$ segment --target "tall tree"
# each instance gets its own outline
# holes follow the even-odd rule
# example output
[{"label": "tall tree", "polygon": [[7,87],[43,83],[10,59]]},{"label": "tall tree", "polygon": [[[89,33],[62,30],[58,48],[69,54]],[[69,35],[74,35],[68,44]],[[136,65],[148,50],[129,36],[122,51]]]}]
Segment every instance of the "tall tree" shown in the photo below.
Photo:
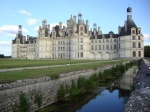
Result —
[{"label": "tall tree", "polygon": [[144,46],[144,57],[150,57],[150,46],[148,45],[149,46]]}]

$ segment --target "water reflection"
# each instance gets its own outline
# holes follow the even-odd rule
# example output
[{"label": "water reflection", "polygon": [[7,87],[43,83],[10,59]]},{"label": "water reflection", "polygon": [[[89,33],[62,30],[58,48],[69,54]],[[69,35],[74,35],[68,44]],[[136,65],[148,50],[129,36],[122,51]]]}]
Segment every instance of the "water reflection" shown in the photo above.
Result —
[{"label": "water reflection", "polygon": [[137,66],[133,66],[133,67],[128,69],[121,78],[120,78],[113,84],[116,86],[120,88],[120,89],[131,90],[131,86],[133,85],[133,79],[136,75],[137,70]]},{"label": "water reflection", "polygon": [[137,67],[135,66],[131,68],[123,75],[123,76],[116,81],[110,86],[101,92],[96,93],[92,94],[83,94],[73,98],[64,100],[63,101],[59,101],[45,108],[42,112],[122,112],[124,108],[124,105],[130,94],[131,87],[133,84],[133,77],[135,77],[137,71]]}]

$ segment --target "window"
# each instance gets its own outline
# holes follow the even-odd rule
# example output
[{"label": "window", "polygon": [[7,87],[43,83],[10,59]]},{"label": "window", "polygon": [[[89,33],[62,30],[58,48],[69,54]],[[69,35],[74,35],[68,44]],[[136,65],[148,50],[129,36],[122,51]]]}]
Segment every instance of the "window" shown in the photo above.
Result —
[{"label": "window", "polygon": [[83,45],[80,45],[80,50],[83,50]]},{"label": "window", "polygon": [[79,42],[79,37],[78,39],[78,44]]},{"label": "window", "polygon": [[91,49],[92,50],[94,50],[94,46],[92,44]]},{"label": "window", "polygon": [[101,50],[101,45],[99,45],[99,50]]},{"label": "window", "polygon": [[55,34],[55,32],[53,32],[53,37]]},{"label": "window", "polygon": [[106,45],[106,49],[109,50],[109,45]]},{"label": "window", "polygon": [[139,42],[138,44],[138,48],[141,48],[141,44]]},{"label": "window", "polygon": [[134,41],[132,44],[133,49],[134,48],[136,48],[136,43]]},{"label": "window", "polygon": [[80,35],[83,35],[83,33],[80,33]]},{"label": "window", "polygon": [[109,39],[106,39],[106,42],[109,42]]},{"label": "window", "polygon": [[141,57],[141,51],[138,51],[138,56]]},{"label": "window", "polygon": [[83,27],[80,27],[80,31],[83,31]]},{"label": "window", "polygon": [[102,40],[99,40],[99,44],[101,41]]},{"label": "window", "polygon": [[80,56],[83,57],[83,52],[81,52]]},{"label": "window", "polygon": [[103,49],[104,51],[105,47],[103,44]]},{"label": "window", "polygon": [[135,30],[132,30],[132,34],[135,34]]},{"label": "window", "polygon": [[116,42],[116,39],[114,39],[114,42]]},{"label": "window", "polygon": [[79,51],[78,53],[78,58],[79,56]]},{"label": "window", "polygon": [[91,40],[91,43],[93,43],[93,40]]},{"label": "window", "polygon": [[133,57],[136,57],[136,51],[133,51]]},{"label": "window", "polygon": [[95,45],[95,50],[97,50],[97,45]]},{"label": "window", "polygon": [[138,38],[139,41],[141,39],[139,35]]},{"label": "window", "polygon": [[141,32],[139,29],[138,33],[140,34]]},{"label": "window", "polygon": [[135,36],[132,36],[132,40],[135,40]]},{"label": "window", "polygon": [[80,39],[81,43],[83,43],[83,38]]}]

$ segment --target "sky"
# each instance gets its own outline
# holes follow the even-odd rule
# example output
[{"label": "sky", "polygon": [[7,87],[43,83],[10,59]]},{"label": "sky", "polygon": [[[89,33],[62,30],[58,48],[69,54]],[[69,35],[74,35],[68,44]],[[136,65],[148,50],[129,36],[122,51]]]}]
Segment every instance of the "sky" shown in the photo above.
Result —
[{"label": "sky", "polygon": [[126,9],[129,7],[132,7],[132,17],[135,23],[138,27],[142,28],[142,33],[144,36],[144,45],[150,45],[150,0],[0,0],[0,54],[4,54],[6,56],[10,56],[11,54],[11,48],[12,40],[16,38],[15,37],[18,31],[18,26],[22,24],[23,30],[23,35],[37,36],[37,31],[39,26],[41,26],[42,20],[46,19],[48,24],[50,24],[51,27],[58,24],[60,22],[62,22],[65,26],[67,21],[72,16],[70,15],[75,16],[74,15],[78,17],[78,13],[82,13],[82,18],[84,21],[88,20],[90,28],[93,28],[93,24],[96,23],[98,28],[98,26],[100,26],[103,34],[107,34],[109,31],[113,31],[116,35],[118,32],[118,26],[123,26],[124,22],[127,18],[127,13]]}]

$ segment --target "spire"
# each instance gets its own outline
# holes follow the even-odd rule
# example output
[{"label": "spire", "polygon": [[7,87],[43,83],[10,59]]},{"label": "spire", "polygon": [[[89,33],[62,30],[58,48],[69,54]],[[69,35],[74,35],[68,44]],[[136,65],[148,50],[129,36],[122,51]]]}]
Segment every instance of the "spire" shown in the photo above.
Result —
[{"label": "spire", "polygon": [[22,26],[20,24],[18,27],[18,34],[21,35],[22,35]]}]

